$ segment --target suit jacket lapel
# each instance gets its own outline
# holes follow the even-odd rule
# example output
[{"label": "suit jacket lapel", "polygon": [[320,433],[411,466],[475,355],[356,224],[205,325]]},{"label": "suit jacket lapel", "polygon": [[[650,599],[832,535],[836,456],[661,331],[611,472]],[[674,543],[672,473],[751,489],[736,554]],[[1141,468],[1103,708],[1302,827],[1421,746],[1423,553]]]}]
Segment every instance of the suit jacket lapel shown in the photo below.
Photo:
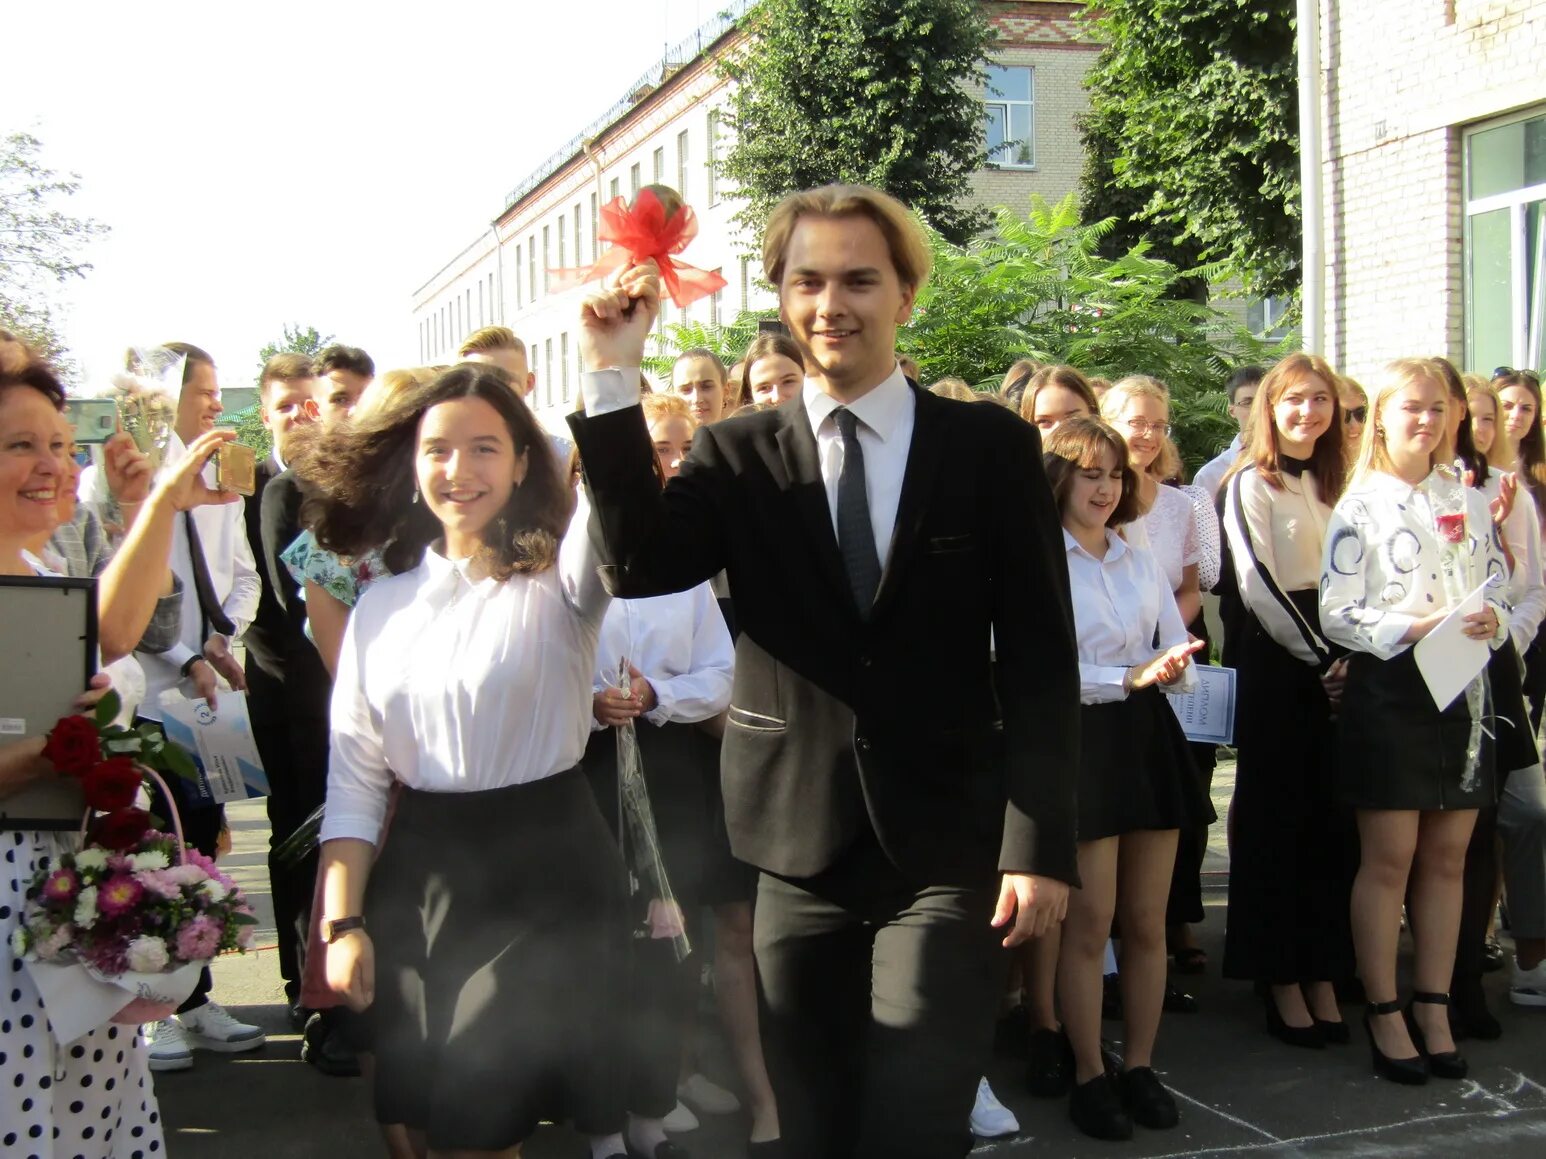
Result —
[{"label": "suit jacket lapel", "polygon": [[852,608],[853,600],[844,565],[839,551],[824,483],[821,475],[816,441],[805,409],[797,397],[781,408],[784,414],[776,439],[787,478],[787,489],[813,546],[818,568]]},{"label": "suit jacket lapel", "polygon": [[948,410],[935,395],[918,389],[914,384],[913,389],[916,402],[914,425],[891,544],[871,618],[879,618],[893,598],[902,578],[916,556],[921,525],[934,489],[934,483],[943,455],[945,440],[941,427],[945,415],[938,412]]}]

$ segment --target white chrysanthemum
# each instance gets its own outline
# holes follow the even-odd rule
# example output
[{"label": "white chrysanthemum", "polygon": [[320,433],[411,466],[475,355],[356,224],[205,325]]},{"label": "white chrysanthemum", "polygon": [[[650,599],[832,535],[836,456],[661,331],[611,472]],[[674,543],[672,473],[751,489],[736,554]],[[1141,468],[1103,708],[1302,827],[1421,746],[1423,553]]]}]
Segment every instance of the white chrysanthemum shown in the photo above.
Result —
[{"label": "white chrysanthemum", "polygon": [[108,855],[107,851],[97,847],[90,847],[80,851],[74,855],[75,866],[78,871],[106,869],[108,860]]},{"label": "white chrysanthemum", "polygon": [[167,944],[163,938],[151,936],[141,936],[132,940],[127,947],[127,962],[130,970],[145,973],[158,973],[165,969],[170,959]]},{"label": "white chrysanthemum", "polygon": [[218,880],[211,878],[203,882],[199,889],[213,901],[217,902],[222,900],[229,894],[230,890]]},{"label": "white chrysanthemum", "polygon": [[132,854],[128,858],[132,871],[167,869],[170,861],[164,851],[158,850],[148,850],[143,852]]},{"label": "white chrysanthemum", "polygon": [[24,927],[18,927],[13,932],[10,939],[10,948],[14,957],[21,958],[26,954],[28,949],[28,935]]},{"label": "white chrysanthemum", "polygon": [[84,928],[88,928],[94,923],[98,915],[97,904],[98,891],[96,886],[87,886],[79,895],[74,914],[74,925]]}]

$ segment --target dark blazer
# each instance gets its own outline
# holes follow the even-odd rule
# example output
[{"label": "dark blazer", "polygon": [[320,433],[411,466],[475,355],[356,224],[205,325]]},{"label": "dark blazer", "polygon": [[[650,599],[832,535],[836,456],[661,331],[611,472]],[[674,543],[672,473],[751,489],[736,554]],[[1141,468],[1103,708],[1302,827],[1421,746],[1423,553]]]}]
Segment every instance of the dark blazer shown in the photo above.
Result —
[{"label": "dark blazer", "polygon": [[[807,413],[799,401],[702,428],[679,477],[661,491],[653,472],[654,449],[638,406],[596,417],[570,416],[593,506],[592,531],[603,544],[605,582],[614,595],[631,598],[687,589],[727,569],[739,625],[733,693],[721,758],[726,820],[736,857],[776,874],[809,877],[832,865],[868,825],[897,869],[917,882],[988,885],[993,871],[1030,872],[1076,882],[1075,817],[1079,691],[1076,651],[1060,525],[1043,469],[1037,430],[1000,407],[942,399],[915,388],[916,418],[888,564],[869,618],[856,608],[841,560]],[[990,626],[996,639],[997,688],[990,663]]]}]

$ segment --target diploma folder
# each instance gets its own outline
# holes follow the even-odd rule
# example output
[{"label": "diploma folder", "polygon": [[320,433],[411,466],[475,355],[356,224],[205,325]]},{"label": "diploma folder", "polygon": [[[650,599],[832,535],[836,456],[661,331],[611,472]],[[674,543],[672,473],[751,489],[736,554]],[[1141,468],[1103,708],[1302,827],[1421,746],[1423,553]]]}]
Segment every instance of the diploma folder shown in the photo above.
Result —
[{"label": "diploma folder", "polygon": [[[46,735],[86,689],[96,669],[98,643],[96,585],[93,579],[34,576],[0,576],[0,713],[0,745]],[[0,829],[73,829],[79,826],[84,806],[79,786],[73,778],[51,777],[34,782],[18,792],[0,797]]]}]

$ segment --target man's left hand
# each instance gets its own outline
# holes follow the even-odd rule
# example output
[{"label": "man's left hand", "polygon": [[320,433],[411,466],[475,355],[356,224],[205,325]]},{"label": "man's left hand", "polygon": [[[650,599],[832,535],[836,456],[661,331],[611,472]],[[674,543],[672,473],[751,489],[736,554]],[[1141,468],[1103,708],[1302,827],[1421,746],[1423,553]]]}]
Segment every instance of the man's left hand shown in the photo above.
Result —
[{"label": "man's left hand", "polygon": [[204,648],[204,658],[227,683],[235,691],[245,691],[247,687],[244,670],[231,651],[228,640],[222,635],[217,634],[210,637]]},{"label": "man's left hand", "polygon": [[1066,913],[1069,887],[1066,883],[1044,876],[1008,873],[1003,875],[999,898],[991,924],[996,928],[1004,927],[1013,917],[1014,925],[1002,943],[1008,949],[1041,936],[1064,919]]}]

